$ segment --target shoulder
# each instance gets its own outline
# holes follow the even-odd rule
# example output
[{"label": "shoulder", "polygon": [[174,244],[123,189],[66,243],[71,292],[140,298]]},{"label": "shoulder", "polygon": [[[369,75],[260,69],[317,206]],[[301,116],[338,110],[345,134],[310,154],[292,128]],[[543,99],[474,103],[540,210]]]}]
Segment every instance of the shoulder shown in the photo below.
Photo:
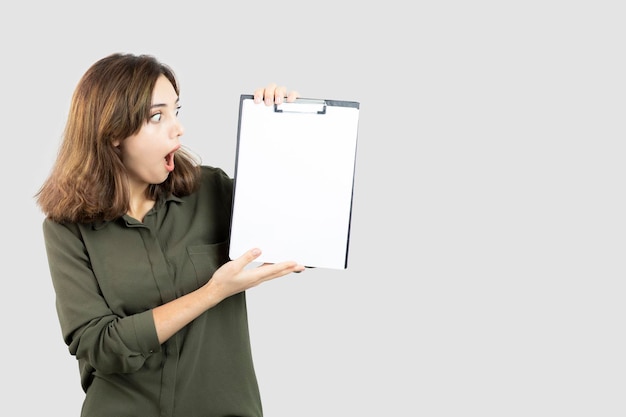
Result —
[{"label": "shoulder", "polygon": [[234,185],[233,179],[228,176],[226,172],[219,168],[208,166],[200,166],[199,186],[197,190],[193,193],[180,199],[181,201],[186,202],[185,207],[190,210],[206,212],[230,210],[233,195]]},{"label": "shoulder", "polygon": [[80,256],[84,253],[84,243],[86,239],[86,235],[94,228],[94,224],[88,224],[65,222],[58,222],[49,218],[45,218],[42,225],[44,241],[48,256],[57,256],[61,257],[73,254]]},{"label": "shoulder", "polygon": [[102,228],[111,221],[98,221],[85,223],[75,222],[60,222],[49,218],[45,218],[42,223],[42,227],[44,236],[47,240],[52,239],[65,239],[71,236],[73,236],[83,241],[85,235]]},{"label": "shoulder", "polygon": [[189,201],[194,200],[202,200],[207,199],[211,200],[218,199],[222,200],[223,199],[229,200],[231,199],[234,186],[234,182],[222,168],[203,165],[200,168],[199,180],[197,189],[191,194],[180,199]]},{"label": "shoulder", "polygon": [[55,221],[50,218],[44,218],[42,226],[45,237],[46,236],[64,233],[71,233],[78,236],[80,232],[78,223],[60,222]]},{"label": "shoulder", "polygon": [[204,165],[200,167],[201,169],[201,187],[212,186],[219,186],[232,187],[233,179],[229,177],[227,173],[221,168]]}]

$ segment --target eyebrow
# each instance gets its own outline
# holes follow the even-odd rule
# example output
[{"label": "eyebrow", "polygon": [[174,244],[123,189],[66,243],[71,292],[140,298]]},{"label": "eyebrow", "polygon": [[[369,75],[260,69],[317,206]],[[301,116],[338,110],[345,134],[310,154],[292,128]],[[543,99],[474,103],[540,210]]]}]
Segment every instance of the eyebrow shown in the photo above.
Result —
[{"label": "eyebrow", "polygon": [[[163,107],[167,107],[167,104],[165,103],[155,103],[157,104],[153,104],[149,107],[152,109],[153,108]],[[175,104],[178,104],[180,99],[178,97],[175,102]]]}]

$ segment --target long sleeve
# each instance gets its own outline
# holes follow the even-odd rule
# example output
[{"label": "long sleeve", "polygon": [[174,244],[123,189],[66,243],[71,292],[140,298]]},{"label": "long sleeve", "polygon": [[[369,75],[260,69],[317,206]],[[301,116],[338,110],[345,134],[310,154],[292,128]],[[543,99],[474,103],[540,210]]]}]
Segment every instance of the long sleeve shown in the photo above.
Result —
[{"label": "long sleeve", "polygon": [[81,227],[74,225],[64,225],[45,220],[43,226],[44,236],[52,280],[56,295],[56,305],[64,340],[68,344],[70,353],[79,359],[83,359],[95,369],[105,373],[123,372],[133,372],[142,366],[147,356],[160,348],[151,312],[148,310],[125,316],[120,316],[112,311],[102,293],[97,279],[91,267],[90,258],[81,235]]}]

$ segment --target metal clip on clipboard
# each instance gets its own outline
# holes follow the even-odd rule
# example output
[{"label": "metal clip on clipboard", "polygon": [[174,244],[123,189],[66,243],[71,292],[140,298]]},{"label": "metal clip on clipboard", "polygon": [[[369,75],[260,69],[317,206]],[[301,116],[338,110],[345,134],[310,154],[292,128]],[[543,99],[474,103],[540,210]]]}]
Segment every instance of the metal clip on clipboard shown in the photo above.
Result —
[{"label": "metal clip on clipboard", "polygon": [[279,113],[303,113],[326,114],[326,100],[314,99],[297,98],[294,102],[284,102],[280,104],[274,104],[274,112]]}]

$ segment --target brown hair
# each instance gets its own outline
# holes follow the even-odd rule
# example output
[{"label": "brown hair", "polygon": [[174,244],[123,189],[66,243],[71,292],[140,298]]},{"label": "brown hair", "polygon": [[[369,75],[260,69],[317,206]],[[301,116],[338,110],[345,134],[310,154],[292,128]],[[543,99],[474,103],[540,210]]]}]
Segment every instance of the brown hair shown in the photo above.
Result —
[{"label": "brown hair", "polygon": [[[149,118],[152,94],[157,78],[163,74],[172,84],[179,95],[179,85],[172,69],[148,55],[137,55],[116,53],[101,59],[90,67],[80,80],[73,94],[68,117],[56,161],[49,176],[35,196],[38,204],[47,217],[58,222],[84,223],[93,221],[110,220],[120,217],[128,211],[130,194],[128,189],[127,172],[122,162],[119,149],[114,146],[114,140],[122,140],[138,132]],[[182,147],[175,154],[175,169],[163,183],[151,185],[148,190],[148,197],[156,199],[172,194],[179,196],[188,195],[196,189],[199,175],[199,160]]]}]

